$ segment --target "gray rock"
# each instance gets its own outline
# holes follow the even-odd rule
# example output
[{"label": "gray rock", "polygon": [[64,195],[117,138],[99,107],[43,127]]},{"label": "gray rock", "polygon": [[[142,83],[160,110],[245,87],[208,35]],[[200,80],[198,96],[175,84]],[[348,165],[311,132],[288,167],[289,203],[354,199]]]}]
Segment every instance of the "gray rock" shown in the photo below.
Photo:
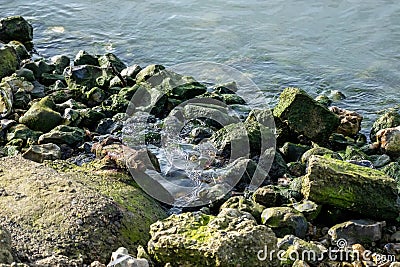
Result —
[{"label": "gray rock", "polygon": [[165,264],[171,262],[178,266],[277,266],[276,259],[264,261],[260,261],[257,256],[259,251],[266,248],[269,251],[276,249],[277,240],[272,230],[264,225],[257,225],[256,221],[249,213],[241,212],[236,209],[224,209],[216,216],[208,215],[200,213],[185,213],[171,216],[165,220],[157,222],[151,226],[150,233],[152,237],[148,244],[149,254],[161,264]]},{"label": "gray rock", "polygon": [[390,163],[391,161],[391,160],[390,156],[389,156],[385,154],[381,155],[370,155],[369,157],[372,163],[375,168],[380,168]]},{"label": "gray rock", "polygon": [[40,145],[32,145],[22,156],[23,158],[31,160],[37,162],[41,163],[45,160],[53,160],[60,159],[61,157],[61,149],[57,145],[50,143],[46,144]]},{"label": "gray rock", "polygon": [[285,158],[286,158],[288,162],[292,162],[299,161],[304,153],[310,149],[311,149],[311,147],[303,145],[291,143],[292,142],[286,142],[280,149],[280,150]]},{"label": "gray rock", "polygon": [[108,266],[119,267],[149,267],[149,262],[145,259],[138,259],[134,258],[128,254],[128,250],[123,247],[119,247],[116,251],[112,253],[111,260]]},{"label": "gray rock", "polygon": [[334,243],[340,239],[344,239],[347,243],[347,245],[350,245],[358,243],[364,244],[378,241],[382,239],[382,228],[386,226],[386,222],[378,222],[370,220],[351,220],[334,226],[329,229],[328,233]]},{"label": "gray rock", "polygon": [[307,220],[301,213],[294,209],[289,207],[272,207],[264,210],[261,216],[262,223],[272,228],[279,238],[289,234],[292,234],[300,238],[304,238],[307,232],[308,226]]},{"label": "gray rock", "polygon": [[327,156],[334,159],[342,160],[342,158],[338,153],[326,148],[322,147],[314,147],[307,151],[302,155],[301,162],[304,163],[308,163],[309,159],[313,156],[317,155],[322,156]]},{"label": "gray rock", "polygon": [[75,66],[84,65],[100,66],[99,65],[98,58],[94,56],[89,54],[85,51],[84,50],[80,50],[76,56],[75,55],[74,64]]},{"label": "gray rock", "polygon": [[[124,80],[127,86],[133,86],[136,82],[136,75],[143,69],[138,65],[133,65],[128,67],[127,67],[121,71],[120,75]],[[110,87],[119,86],[123,87],[123,83],[118,76],[115,76],[110,82]]]},{"label": "gray rock", "polygon": [[121,72],[122,70],[126,68],[126,65],[115,55],[111,53],[107,53],[107,54],[100,56],[98,59],[99,64],[101,68],[109,68],[112,66],[117,72]]},{"label": "gray rock", "polygon": [[23,68],[18,69],[15,73],[16,73],[18,77],[22,77],[28,81],[33,82],[35,79],[35,75],[34,77],[33,71],[29,70],[31,69]]},{"label": "gray rock", "polygon": [[64,73],[65,80],[68,86],[72,90],[79,90],[83,92],[88,91],[94,87],[99,86],[98,82],[99,78],[103,76],[103,71],[100,67],[91,65],[81,65],[77,66],[72,66],[65,68]]},{"label": "gray rock", "polygon": [[69,57],[68,57],[64,55],[56,55],[51,58],[51,61],[55,68],[55,70],[54,70],[56,74],[63,74],[65,68],[69,66],[70,66],[70,61]]}]

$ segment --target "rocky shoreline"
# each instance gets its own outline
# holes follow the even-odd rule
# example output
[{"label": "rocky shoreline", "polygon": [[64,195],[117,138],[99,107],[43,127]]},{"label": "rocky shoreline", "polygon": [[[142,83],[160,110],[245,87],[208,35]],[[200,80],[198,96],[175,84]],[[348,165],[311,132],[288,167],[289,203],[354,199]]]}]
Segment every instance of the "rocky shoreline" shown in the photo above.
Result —
[{"label": "rocky shoreline", "polygon": [[[334,91],[334,97],[322,95],[314,99],[300,88],[286,88],[280,95],[279,103],[273,108],[246,110],[239,121],[232,118],[228,108],[246,109],[246,101],[239,96],[235,82],[208,85],[166,69],[162,65],[127,66],[114,54],[92,55],[80,50],[74,60],[62,55],[48,59],[34,57],[33,28],[24,18],[18,16],[0,19],[0,127],[0,266],[99,266],[156,266],[400,266],[400,114],[396,109],[386,111],[374,122],[368,139],[361,131],[362,114],[332,106],[332,101],[339,105],[343,94]],[[222,173],[213,182],[203,177],[198,182],[208,188],[196,196],[204,201],[219,193],[224,192],[211,204],[175,209],[172,204],[158,202],[142,190],[131,176],[139,176],[147,171],[161,173],[163,163],[158,153],[162,142],[162,126],[166,124],[165,118],[177,107],[194,99],[210,99],[209,104],[190,102],[178,112],[190,118],[180,134],[190,148],[198,146],[207,139],[217,151],[214,157],[201,165],[203,169]],[[132,97],[142,89],[146,91],[139,103],[151,114],[144,122],[149,126],[134,137],[144,141],[145,147],[134,146],[124,135],[130,111],[142,108],[137,105],[132,108]],[[247,139],[249,158],[240,156],[230,161],[235,141]],[[267,149],[263,140],[275,133],[276,151]],[[148,187],[174,200],[176,196],[149,182]],[[254,176],[263,177],[259,187],[252,191],[251,184]],[[258,169],[264,158],[271,159],[267,169]],[[237,182],[230,181],[237,173],[241,173]],[[197,163],[202,161],[194,156],[190,160]],[[268,121],[272,117],[275,128]]]}]

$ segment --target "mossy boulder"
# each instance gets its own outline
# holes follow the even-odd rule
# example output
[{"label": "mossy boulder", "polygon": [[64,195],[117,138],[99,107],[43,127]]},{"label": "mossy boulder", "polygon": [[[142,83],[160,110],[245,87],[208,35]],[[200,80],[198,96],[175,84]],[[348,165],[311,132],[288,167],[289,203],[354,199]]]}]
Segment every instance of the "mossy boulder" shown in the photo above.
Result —
[{"label": "mossy boulder", "polygon": [[294,209],[290,207],[270,207],[272,208],[267,208],[262,212],[261,219],[262,223],[267,226],[272,228],[279,238],[289,234],[292,234],[300,238],[304,238],[307,232],[308,226],[307,220],[301,213]]},{"label": "mossy boulder", "polygon": [[0,43],[0,79],[15,72],[18,66],[18,60],[17,55],[15,51],[12,47],[6,46],[4,44]]},{"label": "mossy boulder", "polygon": [[45,160],[54,160],[61,159],[61,149],[57,145],[50,143],[46,144],[40,145],[32,145],[22,156],[23,158],[31,160],[37,162],[41,163]]},{"label": "mossy boulder", "polygon": [[27,127],[26,125],[22,124],[18,124],[14,126],[13,126],[9,129],[8,130],[7,137],[6,137],[8,142],[10,142],[13,140],[23,140],[23,144],[20,144],[23,146],[28,143],[36,143],[39,137],[42,133],[43,132],[38,131],[34,131]]},{"label": "mossy boulder", "polygon": [[208,215],[197,212],[195,213],[185,213],[177,215],[173,215],[166,219],[153,224],[150,229],[151,239],[148,244],[149,254],[160,264],[172,263],[176,266],[272,266],[277,266],[276,258],[271,261],[260,261],[257,256],[259,251],[266,248],[270,251],[276,249],[277,240],[272,230],[264,225],[258,225],[255,219],[248,212],[241,212],[236,209],[225,208],[216,216]]},{"label": "mossy boulder", "polygon": [[318,156],[312,156],[308,162],[307,174],[303,177],[302,184],[302,192],[306,199],[309,199],[319,204],[325,204],[340,209],[348,210],[371,218],[375,218],[383,220],[395,220],[399,215],[398,193],[395,181],[380,171],[370,168],[360,166],[335,159]]},{"label": "mossy boulder", "polygon": [[372,128],[371,127],[370,138],[372,142],[376,142],[376,133],[382,129],[391,128],[395,127],[400,126],[400,115],[397,111],[393,109],[389,109],[374,122]]},{"label": "mossy boulder", "polygon": [[136,82],[139,83],[144,82],[151,77],[160,72],[166,69],[165,68],[165,67],[161,65],[156,65],[152,64],[154,65],[149,65],[140,71],[136,76]]},{"label": "mossy boulder", "polygon": [[290,129],[299,135],[303,135],[313,141],[324,144],[328,141],[330,135],[336,130],[340,123],[339,117],[330,111],[324,106],[314,100],[304,91],[298,88],[294,88],[290,87],[285,89],[281,94],[277,105],[273,111],[274,116],[278,117],[282,121],[288,125]]},{"label": "mossy boulder", "polygon": [[33,130],[38,131],[47,132],[49,131],[62,122],[62,117],[60,113],[54,111],[55,107],[54,103],[50,97],[45,97],[40,100],[32,105],[29,109],[19,120],[20,123],[24,124]]},{"label": "mossy boulder", "polygon": [[56,144],[65,144],[73,146],[73,145],[77,145],[81,143],[83,143],[85,135],[85,131],[77,127],[73,127],[64,125],[60,125],[51,130],[51,131],[40,136],[38,141],[40,145],[41,144],[51,143]]},{"label": "mossy boulder", "polygon": [[2,172],[0,186],[7,194],[0,198],[1,211],[0,216],[0,225],[11,233],[12,241],[12,253],[16,260],[29,261],[33,264],[49,256],[64,256],[72,260],[81,259],[86,265],[96,260],[103,262],[108,261],[111,252],[122,246],[134,253],[138,245],[145,245],[149,239],[149,225],[166,216],[162,208],[133,184],[131,177],[122,173],[98,170],[88,165],[84,167],[79,167],[62,162],[51,162],[51,167],[40,164],[17,157],[0,159],[0,168]]},{"label": "mossy boulder", "polygon": [[0,20],[0,41],[7,43],[14,40],[19,41],[23,43],[27,43],[32,41],[33,37],[33,27],[21,16],[10,16],[12,17],[7,17]]},{"label": "mossy boulder", "polygon": [[261,220],[261,214],[265,208],[265,207],[251,199],[246,198],[242,196],[235,196],[230,198],[220,207],[220,211],[226,208],[232,208],[237,209],[240,211],[246,212],[250,213],[259,223]]},{"label": "mossy boulder", "polygon": [[317,155],[321,156],[328,157],[335,159],[342,160],[342,158],[339,153],[333,151],[327,148],[321,147],[315,147],[313,148],[312,148],[307,151],[302,155],[301,160],[302,163],[307,163],[309,159],[313,156]]}]

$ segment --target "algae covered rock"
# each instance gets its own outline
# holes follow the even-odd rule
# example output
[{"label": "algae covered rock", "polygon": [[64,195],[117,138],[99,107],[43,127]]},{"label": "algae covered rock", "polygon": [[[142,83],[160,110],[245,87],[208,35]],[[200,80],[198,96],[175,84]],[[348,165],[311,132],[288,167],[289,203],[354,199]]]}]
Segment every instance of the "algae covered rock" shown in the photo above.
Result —
[{"label": "algae covered rock", "polygon": [[17,55],[15,51],[12,47],[6,46],[4,44],[0,43],[0,79],[15,72],[18,66],[18,62]]},{"label": "algae covered rock", "polygon": [[79,144],[83,142],[85,135],[85,131],[77,127],[73,127],[64,125],[60,125],[51,130],[51,131],[40,136],[38,140],[40,144],[52,143],[57,144],[62,144],[75,145]]},{"label": "algae covered rock", "polygon": [[377,218],[385,220],[395,220],[399,215],[399,210],[398,194],[395,181],[380,171],[373,169],[359,166],[349,163],[334,159],[325,158],[320,156],[312,156],[308,162],[307,174],[303,177],[302,186],[302,192],[305,197],[319,204],[325,204],[333,206],[337,208],[351,211],[373,218]]},{"label": "algae covered rock", "polygon": [[303,135],[313,141],[320,143],[327,143],[329,136],[336,130],[339,125],[340,121],[339,117],[317,102],[313,99],[304,91],[300,89],[291,87],[285,89],[280,96],[279,101],[273,112],[274,116],[278,118],[289,126],[290,129],[299,135]]},{"label": "algae covered rock", "polygon": [[[82,167],[73,166],[63,162],[52,162],[50,167],[20,158],[0,158],[0,168],[3,172],[0,187],[7,193],[0,198],[0,226],[9,231],[12,238],[12,252],[16,261],[29,261],[33,264],[42,261],[51,256],[56,257],[49,266],[56,266],[62,259],[77,260],[87,264],[95,260],[106,262],[109,258],[110,252],[121,246],[125,247],[134,253],[138,245],[145,245],[149,239],[149,225],[156,221],[165,218],[165,214],[162,208],[132,183],[131,177],[121,173],[97,170],[89,165]],[[64,266],[76,266],[65,264]]]},{"label": "algae covered rock", "polygon": [[307,221],[303,215],[295,209],[288,207],[273,207],[265,209],[262,213],[261,218],[262,223],[272,228],[278,237],[282,237],[286,235],[291,234],[301,238],[305,237],[308,227]]},{"label": "algae covered rock", "polygon": [[276,248],[277,240],[272,230],[264,225],[257,225],[256,221],[249,213],[241,212],[236,209],[227,208],[222,210],[217,216],[208,215],[197,212],[195,213],[185,213],[177,215],[173,215],[166,219],[153,224],[150,231],[152,237],[148,244],[149,254],[160,264],[172,263],[176,266],[277,266],[276,258],[271,261],[260,261],[257,256],[259,251],[267,248],[268,252]]},{"label": "algae covered rock", "polygon": [[62,117],[60,113],[54,111],[55,105],[50,97],[46,97],[33,104],[29,109],[19,120],[20,123],[24,124],[33,130],[38,131],[47,132],[49,131],[62,122]]},{"label": "algae covered rock", "polygon": [[32,145],[22,156],[26,159],[41,163],[45,160],[53,160],[60,159],[61,157],[61,149],[57,145],[50,143],[49,144],[39,145]]},{"label": "algae covered rock", "polygon": [[19,42],[26,43],[32,41],[33,37],[33,27],[21,16],[13,16],[5,18],[0,20],[0,40],[6,43],[14,40]]},{"label": "algae covered rock", "polygon": [[395,127],[400,126],[400,115],[397,111],[393,109],[389,109],[374,122],[372,128],[371,127],[370,138],[372,142],[376,142],[376,133],[382,129],[391,128]]},{"label": "algae covered rock", "polygon": [[333,151],[327,148],[321,147],[314,147],[304,153],[301,158],[301,162],[303,163],[307,163],[309,159],[313,156],[317,155],[331,158],[335,159],[342,160],[342,158],[339,153]]}]

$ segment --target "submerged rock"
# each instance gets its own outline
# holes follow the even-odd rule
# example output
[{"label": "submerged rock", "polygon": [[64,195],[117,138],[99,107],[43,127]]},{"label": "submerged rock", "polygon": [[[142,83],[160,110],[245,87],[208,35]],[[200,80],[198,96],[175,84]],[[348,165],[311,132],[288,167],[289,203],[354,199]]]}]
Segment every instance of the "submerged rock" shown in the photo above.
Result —
[{"label": "submerged rock", "polygon": [[307,173],[303,178],[302,185],[302,192],[306,199],[309,199],[319,204],[326,204],[341,209],[349,210],[372,218],[378,218],[386,220],[395,220],[399,215],[400,210],[398,200],[398,194],[395,181],[380,171],[373,169],[359,166],[349,163],[334,159],[330,159],[319,156],[313,156],[309,159]]},{"label": "submerged rock", "polygon": [[55,107],[54,103],[50,97],[46,97],[33,104],[29,109],[19,120],[20,123],[24,124],[33,130],[38,131],[47,132],[49,131],[62,122],[62,117],[60,113],[54,111]]},{"label": "submerged rock", "polygon": [[132,183],[131,177],[122,173],[100,171],[88,165],[84,167],[78,167],[60,162],[51,164],[52,168],[17,157],[0,159],[0,167],[3,171],[0,186],[8,195],[0,197],[0,225],[11,233],[12,241],[12,252],[16,261],[30,262],[33,264],[48,261],[50,256],[54,257],[50,265],[43,266],[57,266],[62,261],[67,261],[63,266],[76,266],[72,264],[68,265],[68,261],[78,261],[87,265],[95,259],[105,262],[109,259],[110,252],[121,246],[125,247],[134,253],[138,244],[145,245],[150,236],[148,233],[150,224],[165,217],[165,213],[160,206]]},{"label": "submerged rock", "polygon": [[260,261],[257,256],[259,251],[266,248],[269,251],[276,249],[277,240],[272,230],[264,225],[257,225],[256,220],[248,213],[229,208],[223,210],[216,216],[208,215],[200,213],[185,213],[177,215],[173,215],[166,219],[153,224],[150,229],[151,239],[148,244],[149,254],[160,264],[172,263],[177,266],[270,266],[277,266],[276,258],[271,261]]},{"label": "submerged rock", "polygon": [[303,90],[296,88],[287,88],[280,94],[279,102],[273,111],[273,114],[288,125],[290,129],[299,135],[303,135],[313,141],[320,143],[327,143],[329,136],[336,130],[339,125],[340,121],[339,117],[330,111],[325,107],[314,100]]}]

